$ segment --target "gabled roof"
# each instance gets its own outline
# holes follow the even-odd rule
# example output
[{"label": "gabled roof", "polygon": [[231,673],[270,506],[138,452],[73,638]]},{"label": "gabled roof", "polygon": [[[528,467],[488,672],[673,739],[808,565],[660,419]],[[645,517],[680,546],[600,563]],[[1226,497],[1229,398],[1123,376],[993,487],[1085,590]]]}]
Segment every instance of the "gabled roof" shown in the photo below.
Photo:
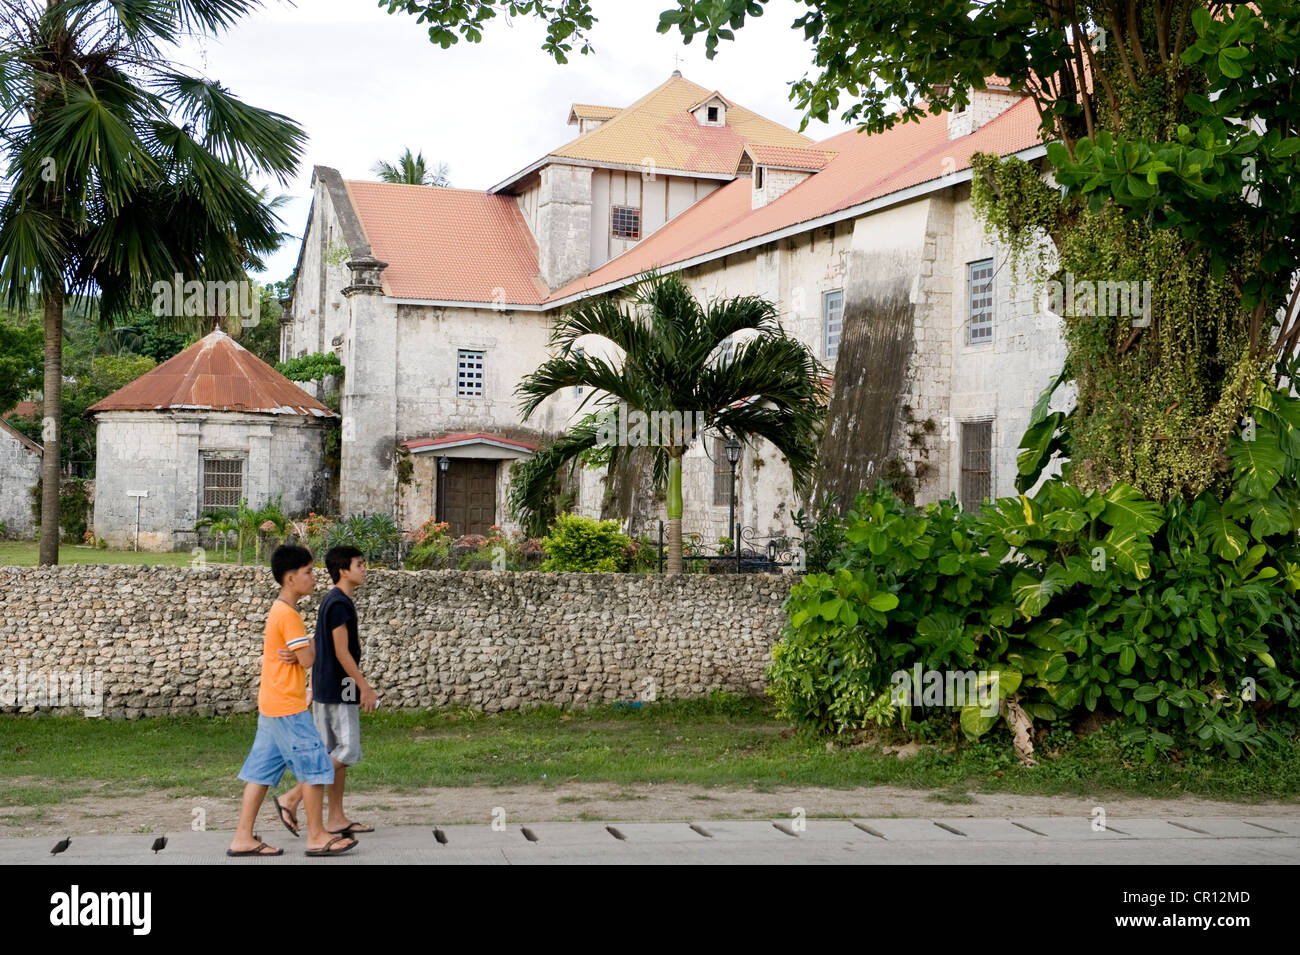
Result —
[{"label": "gabled roof", "polygon": [[551,303],[633,277],[645,271],[681,263],[808,222],[969,169],[972,155],[981,152],[1007,155],[1040,146],[1039,118],[1028,96],[970,134],[952,141],[948,138],[947,113],[897,125],[884,133],[868,135],[852,130],[817,143],[816,150],[836,155],[819,171],[764,207],[752,208],[751,183],[741,178],[717,189],[629,249],[591,273],[554,292],[547,301]]},{"label": "gabled roof", "polygon": [[20,401],[9,411],[4,413],[3,418],[6,420],[16,416],[21,417],[32,417],[40,414],[43,406],[39,401]]},{"label": "gabled roof", "polygon": [[559,147],[491,189],[495,193],[509,187],[548,162],[571,160],[586,164],[640,168],[652,161],[657,170],[687,172],[719,178],[732,178],[744,143],[759,143],[800,147],[811,145],[811,139],[731,102],[723,126],[701,126],[689,110],[718,94],[675,74],[668,80],[597,127]]},{"label": "gabled roof", "polygon": [[693,113],[698,109],[714,99],[718,99],[729,109],[733,107],[732,102],[715,89],[692,106],[688,107],[688,111]]},{"label": "gabled roof", "polygon": [[7,434],[16,440],[24,447],[28,450],[38,455],[43,455],[43,447],[30,439],[25,435],[18,431],[4,420],[0,418],[0,434]]},{"label": "gabled roof", "polygon": [[538,248],[515,198],[473,190],[355,181],[346,181],[347,191],[362,223],[374,257],[389,265],[381,274],[384,293],[392,298],[502,304],[540,304],[548,291],[539,278]]},{"label": "gabled roof", "polygon": [[249,351],[218,329],[89,408],[85,414],[112,411],[203,410],[322,417],[334,417],[333,412]]},{"label": "gabled roof", "polygon": [[488,446],[521,453],[531,454],[537,450],[540,445],[490,433],[478,432],[474,433],[454,433],[439,437],[428,437],[404,441],[402,447],[415,452],[424,452],[468,446]]},{"label": "gabled roof", "polygon": [[588,104],[576,104],[572,105],[568,120],[568,124],[574,124],[581,119],[608,120],[622,111],[620,107],[601,106]]},{"label": "gabled roof", "polygon": [[751,160],[752,164],[784,169],[807,171],[820,171],[838,154],[835,152],[815,149],[765,145],[759,144],[746,144],[744,152]]}]

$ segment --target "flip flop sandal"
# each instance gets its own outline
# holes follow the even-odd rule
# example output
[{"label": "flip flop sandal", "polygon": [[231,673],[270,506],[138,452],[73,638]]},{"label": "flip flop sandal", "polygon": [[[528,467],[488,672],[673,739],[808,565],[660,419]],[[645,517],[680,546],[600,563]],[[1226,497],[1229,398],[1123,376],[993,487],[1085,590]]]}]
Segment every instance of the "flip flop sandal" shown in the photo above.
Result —
[{"label": "flip flop sandal", "polygon": [[343,848],[335,849],[331,847],[349,837],[341,836],[337,836],[327,842],[325,846],[319,849],[307,849],[305,855],[314,857],[338,856],[350,851],[358,845],[358,840],[352,839],[350,844]]},{"label": "flip flop sandal", "polygon": [[339,835],[350,835],[354,833],[371,833],[375,831],[374,827],[358,822],[352,822],[347,826],[340,830],[327,830],[330,834]]},{"label": "flip flop sandal", "polygon": [[262,850],[273,848],[259,840],[257,848],[249,850],[242,850],[238,851],[227,849],[226,855],[232,857],[263,856],[269,857],[283,855],[283,849],[276,848],[272,851],[268,852]]},{"label": "flip flop sandal", "polygon": [[293,834],[295,838],[300,837],[300,830],[292,824],[297,820],[287,809],[278,802],[278,798],[272,795],[273,802],[279,814],[281,821],[285,828]]}]

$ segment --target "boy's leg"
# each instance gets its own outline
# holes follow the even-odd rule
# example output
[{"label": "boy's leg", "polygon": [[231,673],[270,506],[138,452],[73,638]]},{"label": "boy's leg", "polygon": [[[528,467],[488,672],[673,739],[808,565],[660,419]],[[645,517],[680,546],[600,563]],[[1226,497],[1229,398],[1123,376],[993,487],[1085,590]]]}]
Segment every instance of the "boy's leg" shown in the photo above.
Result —
[{"label": "boy's leg", "polygon": [[279,797],[280,804],[292,815],[296,817],[299,805],[302,803],[304,795],[304,787],[302,783],[298,782],[286,792],[283,796]]},{"label": "boy's leg", "polygon": [[292,716],[277,718],[276,728],[280,747],[291,769],[300,781],[308,831],[305,846],[307,850],[323,849],[332,841],[336,840],[331,851],[346,850],[357,843],[352,837],[340,837],[326,832],[323,822],[324,787],[334,782],[334,768],[309,713],[305,711]]},{"label": "boy's leg", "polygon": [[241,802],[240,816],[231,846],[232,851],[245,851],[257,848],[258,841],[253,835],[255,821],[269,787],[278,784],[286,764],[280,753],[273,734],[273,726],[266,717],[259,715],[256,735],[248,756],[238,776],[246,783]]},{"label": "boy's leg", "polygon": [[230,849],[237,852],[257,849],[259,841],[254,836],[253,831],[256,818],[268,790],[268,785],[250,783],[246,783],[242,799],[238,824]]},{"label": "boy's leg", "polygon": [[336,759],[332,759],[335,772],[334,782],[329,786],[328,815],[326,822],[326,829],[333,831],[338,831],[346,827],[349,823],[345,813],[343,804],[345,783],[347,772],[347,766]]},{"label": "boy's leg", "polygon": [[306,785],[302,786],[308,833],[306,844],[307,849],[322,849],[332,837],[325,830],[323,819],[324,786],[320,784]]}]

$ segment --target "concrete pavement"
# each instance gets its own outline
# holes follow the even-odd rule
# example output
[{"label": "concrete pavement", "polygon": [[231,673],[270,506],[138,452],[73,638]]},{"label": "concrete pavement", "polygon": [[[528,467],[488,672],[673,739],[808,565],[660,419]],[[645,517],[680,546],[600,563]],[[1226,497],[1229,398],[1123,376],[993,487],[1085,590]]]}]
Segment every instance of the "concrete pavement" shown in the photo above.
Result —
[{"label": "concrete pavement", "polygon": [[303,856],[303,842],[279,827],[262,827],[259,836],[286,853],[274,858],[229,858],[224,854],[232,835],[227,831],[165,833],[168,845],[156,854],[151,848],[160,833],[73,836],[65,852],[50,855],[58,836],[0,840],[0,865],[183,865],[202,864],[275,865],[313,863],[322,865],[479,864],[716,864],[737,863],[950,864],[1295,864],[1300,862],[1300,817],[1252,817],[1245,814],[1231,817],[1108,819],[1108,829],[1095,831],[1090,817],[965,818],[961,817],[731,821],[650,823],[552,822],[514,824],[495,830],[490,825],[451,825],[443,827],[388,827],[358,837],[360,845],[348,855],[330,860]]}]

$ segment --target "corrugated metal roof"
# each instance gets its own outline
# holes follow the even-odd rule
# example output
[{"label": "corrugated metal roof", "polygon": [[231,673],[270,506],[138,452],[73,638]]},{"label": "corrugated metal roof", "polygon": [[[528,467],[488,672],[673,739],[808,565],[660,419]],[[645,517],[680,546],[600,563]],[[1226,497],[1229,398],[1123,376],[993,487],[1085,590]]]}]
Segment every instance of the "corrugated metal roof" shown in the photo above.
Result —
[{"label": "corrugated metal roof", "polygon": [[87,414],[109,411],[200,410],[295,415],[314,417],[334,417],[333,412],[249,351],[218,329],[89,408]]}]

